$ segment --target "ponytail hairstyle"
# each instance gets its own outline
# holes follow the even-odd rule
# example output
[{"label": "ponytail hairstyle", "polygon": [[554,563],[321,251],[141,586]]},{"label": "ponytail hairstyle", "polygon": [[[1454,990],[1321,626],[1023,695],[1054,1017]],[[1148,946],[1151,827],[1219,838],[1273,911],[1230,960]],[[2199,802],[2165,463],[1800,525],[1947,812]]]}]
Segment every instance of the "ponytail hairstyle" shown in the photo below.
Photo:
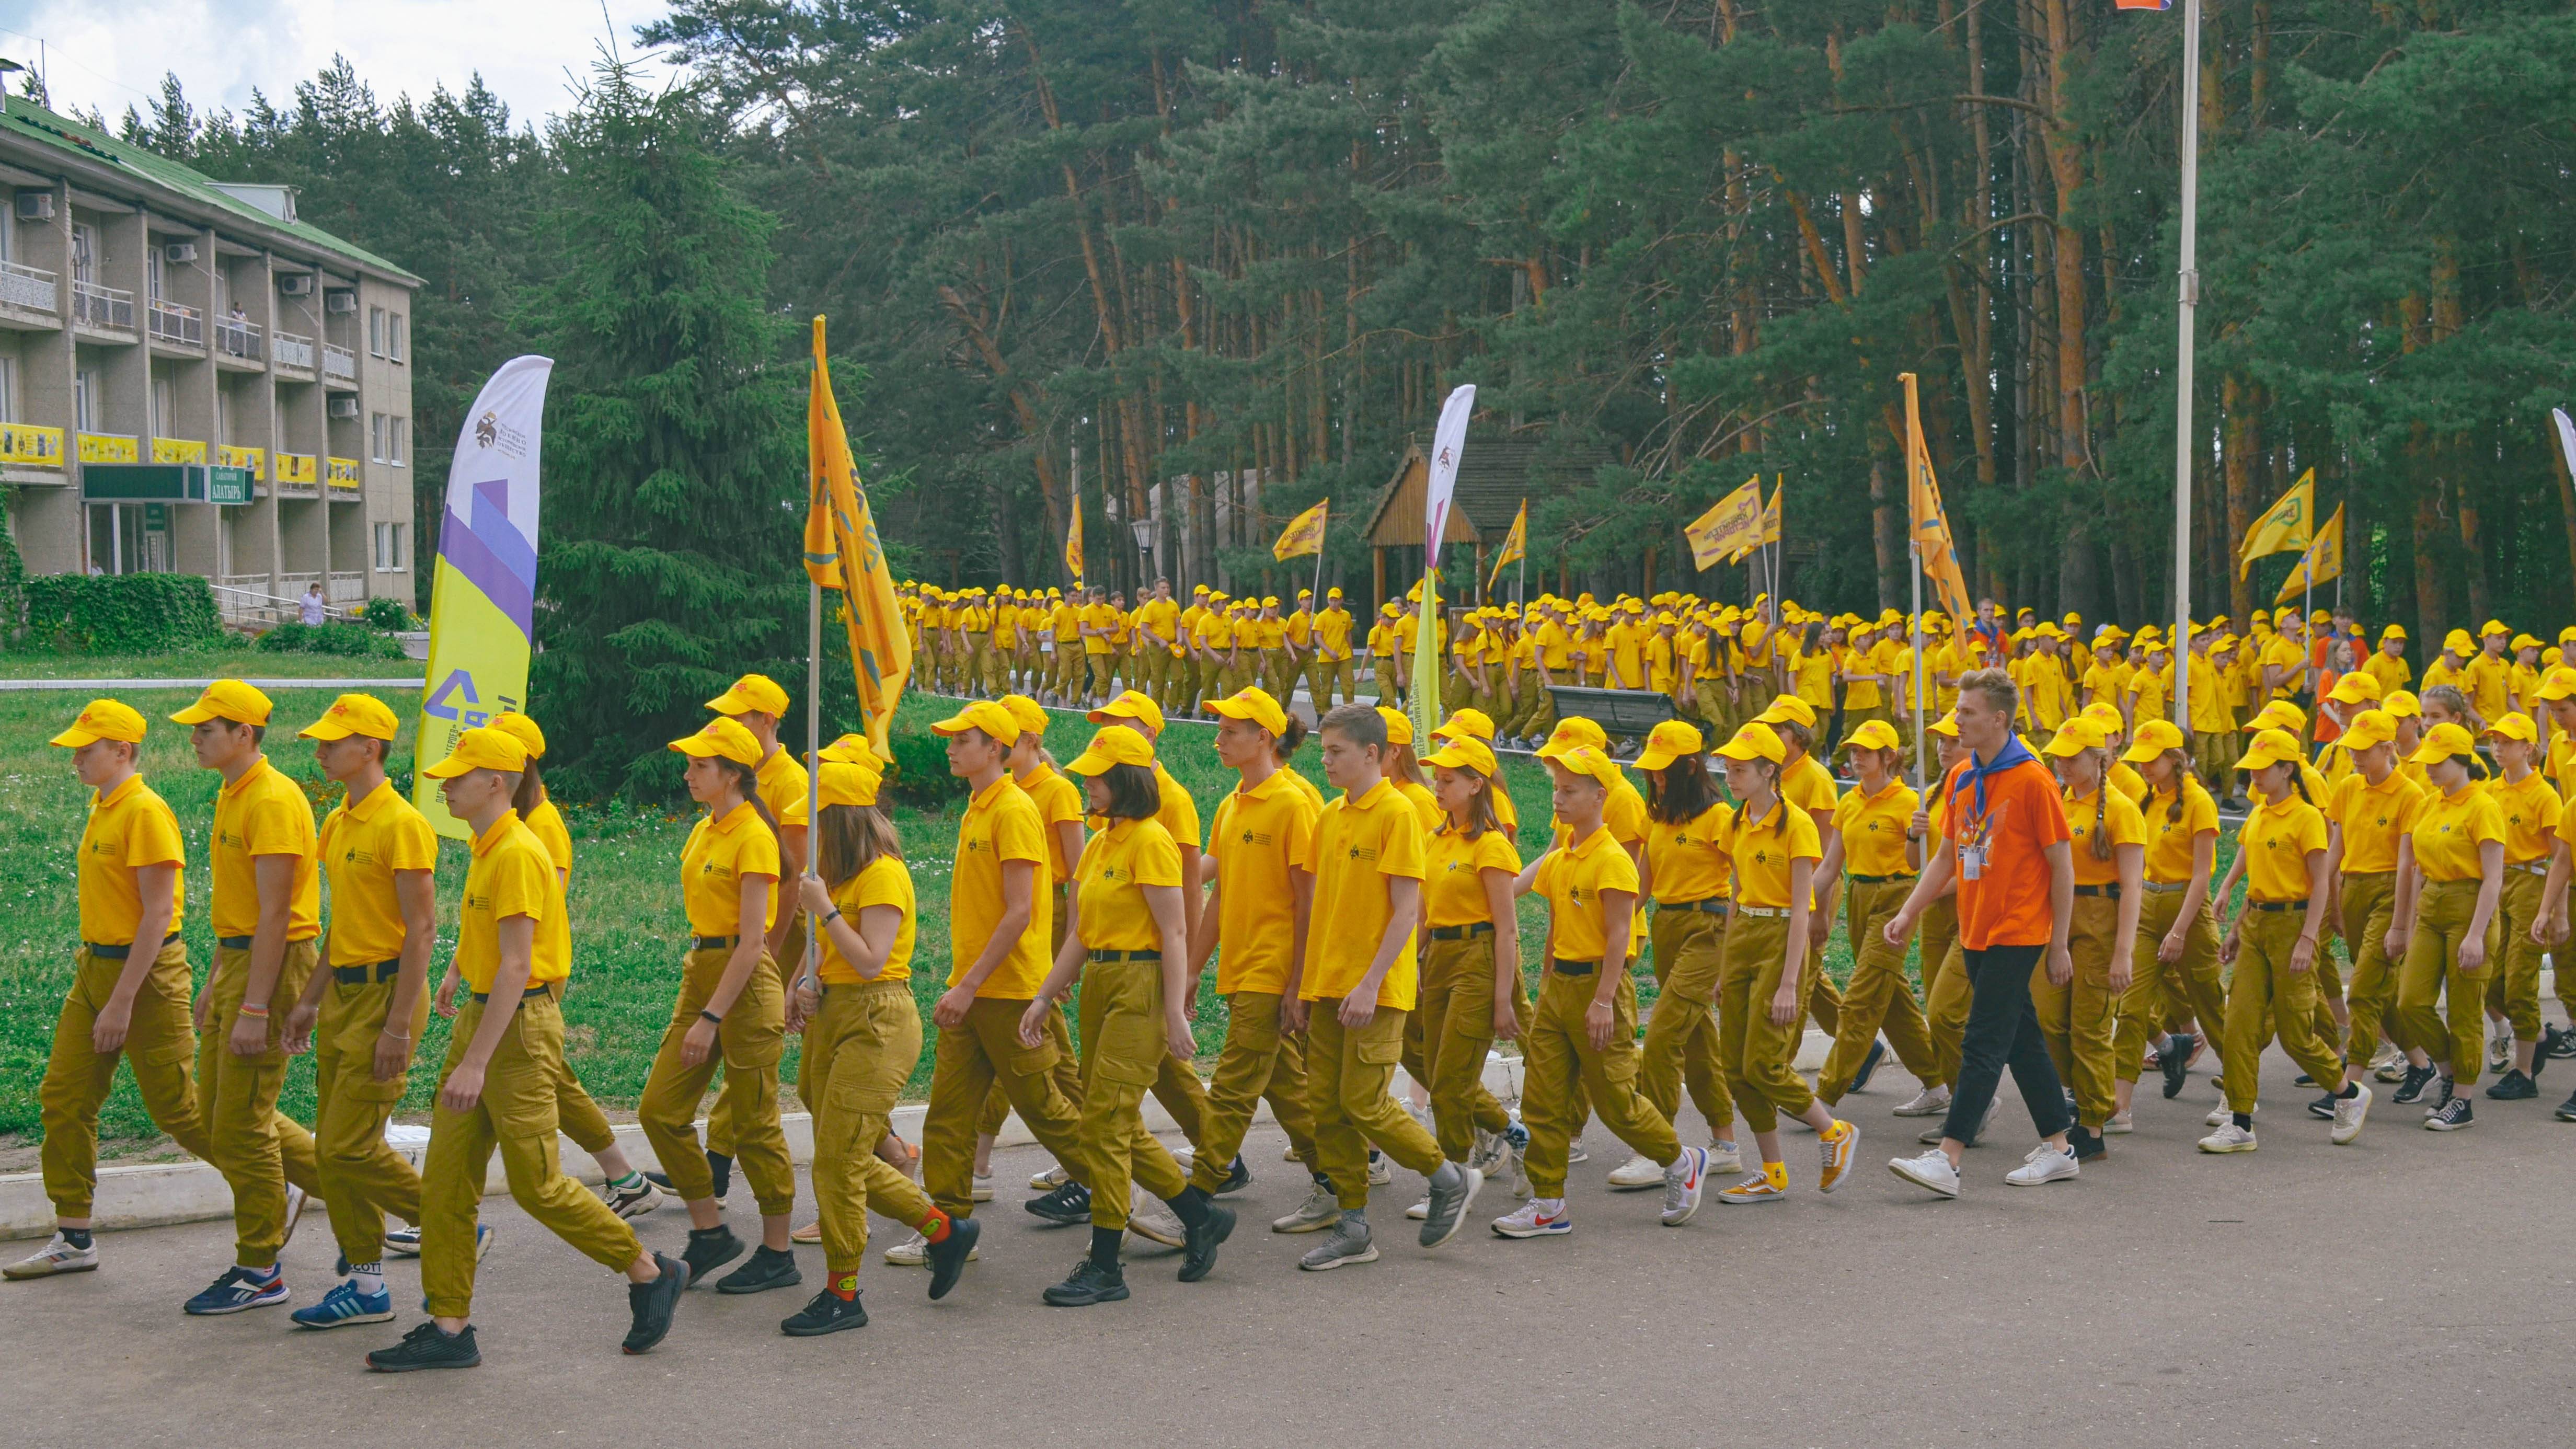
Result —
[{"label": "ponytail hairstyle", "polygon": [[1413,745],[1407,744],[1389,744],[1385,750],[1384,773],[1389,777],[1428,789],[1428,784],[1423,775]]},{"label": "ponytail hairstyle", "polygon": [[708,757],[721,774],[728,778],[742,798],[751,806],[774,839],[783,839],[781,828],[774,814],[758,792],[757,774],[754,768],[728,758],[718,755]]},{"label": "ponytail hairstyle", "polygon": [[1308,727],[1302,718],[1292,713],[1287,715],[1286,732],[1274,736],[1272,749],[1276,762],[1283,768],[1288,765],[1308,734]]},{"label": "ponytail hairstyle", "polygon": [[547,798],[537,758],[530,755],[521,771],[519,783],[512,796],[512,807],[524,822]]},{"label": "ponytail hairstyle", "polygon": [[[1499,775],[1487,776],[1466,766],[1447,767],[1461,777],[1476,780],[1484,786],[1476,792],[1462,832],[1464,840],[1475,841],[1488,831],[1500,831],[1501,824],[1493,802],[1494,792],[1500,785]],[[1444,820],[1442,830],[1452,829],[1453,822]]]},{"label": "ponytail hairstyle", "polygon": [[2111,762],[2109,750],[2101,748],[2090,748],[2083,753],[2095,757],[2097,780],[2095,793],[2096,813],[2090,835],[2090,849],[2095,861],[2112,860],[2113,846],[2107,832],[2107,802],[2113,788],[2108,772]]},{"label": "ponytail hairstyle", "polygon": [[895,826],[879,806],[827,805],[820,810],[815,834],[817,872],[835,893],[880,857],[900,857],[900,841]]},{"label": "ponytail hairstyle", "polygon": [[2167,818],[2169,824],[2179,824],[2183,818],[2185,794],[2194,782],[2187,753],[2178,746],[2167,751],[2164,756],[2171,768],[2174,779],[2173,799],[2168,807]]}]

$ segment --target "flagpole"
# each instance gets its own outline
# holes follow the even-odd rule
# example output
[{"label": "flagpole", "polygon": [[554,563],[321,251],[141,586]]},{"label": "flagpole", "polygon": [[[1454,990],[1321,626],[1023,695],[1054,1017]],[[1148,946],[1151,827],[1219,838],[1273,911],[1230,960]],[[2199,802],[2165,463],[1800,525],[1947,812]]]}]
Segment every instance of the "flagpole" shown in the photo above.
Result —
[{"label": "flagpole", "polygon": [[1313,600],[1312,608],[1320,608],[1322,601],[1321,575],[1324,553],[1324,538],[1329,526],[1329,503],[1327,499],[1325,516],[1319,523],[1316,545],[1316,558],[1313,584],[1309,590]]},{"label": "flagpole", "polygon": [[2176,473],[2174,582],[2175,684],[2170,704],[2175,724],[2189,734],[2191,535],[2192,480],[2194,451],[2193,418],[2194,319],[2199,281],[2197,270],[2197,152],[2199,140],[2201,0],[2185,0],[2181,109],[2183,128],[2180,162]]},{"label": "flagpole", "polygon": [[[1922,615],[1923,610],[1922,587],[1921,545],[1918,539],[1909,539],[1912,603],[1911,630],[1912,699],[1914,722],[1914,786],[1919,794],[1925,783],[1926,724],[1923,706]],[[1913,491],[1909,479],[1909,495]]]},{"label": "flagpole", "polygon": [[[809,659],[807,706],[808,840],[806,870],[814,870],[814,850],[819,841],[819,749],[822,631],[822,587],[809,577],[808,637]],[[813,978],[818,971],[817,937],[819,925],[812,912],[805,912],[805,951],[802,975]],[[818,315],[814,324],[817,359],[823,355],[824,319]],[[809,456],[809,471],[813,487],[820,488],[822,477]],[[855,612],[856,586],[845,588],[848,605]],[[844,565],[843,582],[849,585],[854,560]],[[853,659],[854,673],[860,661]],[[801,881],[793,888],[801,891]]]}]

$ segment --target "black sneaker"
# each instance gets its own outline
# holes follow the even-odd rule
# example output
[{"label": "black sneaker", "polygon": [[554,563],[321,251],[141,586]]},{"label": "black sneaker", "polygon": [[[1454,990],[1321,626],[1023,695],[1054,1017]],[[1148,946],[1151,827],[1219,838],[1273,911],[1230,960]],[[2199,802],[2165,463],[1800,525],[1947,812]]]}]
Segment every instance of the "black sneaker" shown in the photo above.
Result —
[{"label": "black sneaker", "polygon": [[1213,1269],[1217,1255],[1217,1249],[1230,1235],[1236,1223],[1236,1215],[1230,1207],[1210,1204],[1206,1209],[1207,1217],[1202,1223],[1185,1231],[1184,1260],[1178,1275],[1180,1282],[1195,1282],[1201,1280]]},{"label": "black sneaker", "polygon": [[2309,1115],[2320,1120],[2332,1120],[2338,1098],[2335,1093],[2330,1092],[2309,1102],[2306,1108]]},{"label": "black sneaker", "polygon": [[2164,1079],[2163,1094],[2168,1100],[2177,1097],[2185,1084],[2188,1067],[2196,1043],[2191,1033],[2178,1032],[2172,1034],[2160,1054],[2159,1063]]},{"label": "black sneaker", "polygon": [[2301,1072],[2294,1078],[2293,1086],[2303,1088],[2314,1088],[2319,1085],[2315,1078],[2309,1073]]},{"label": "black sneaker", "polygon": [[656,1346],[667,1335],[681,1298],[693,1277],[687,1263],[656,1252],[653,1256],[661,1276],[649,1283],[629,1283],[631,1326],[621,1346],[627,1354],[641,1354]]},{"label": "black sneaker", "polygon": [[663,1192],[676,1195],[676,1191],[671,1180],[667,1174],[659,1170],[645,1170],[642,1175],[651,1184]]},{"label": "black sneaker", "polygon": [[733,1159],[730,1155],[717,1153],[711,1149],[706,1151],[705,1156],[713,1181],[712,1196],[720,1201],[728,1196],[732,1173]]},{"label": "black sneaker", "polygon": [[2403,1105],[2412,1105],[2421,1101],[2425,1092],[2438,1076],[2437,1070],[2429,1065],[2420,1067],[2409,1065],[2406,1069],[2401,1084],[2392,1096],[2392,1102]]},{"label": "black sneaker", "polygon": [[682,1256],[692,1283],[704,1283],[715,1269],[741,1255],[746,1250],[742,1241],[727,1228],[721,1227],[709,1230],[692,1230]]},{"label": "black sneaker", "polygon": [[1246,1189],[1252,1184],[1253,1178],[1246,1160],[1239,1153],[1233,1160],[1226,1178],[1214,1191],[1213,1195],[1219,1196],[1237,1193]]},{"label": "black sneaker", "polygon": [[2099,1132],[2079,1125],[2070,1128],[2068,1134],[2070,1148],[2079,1163],[2097,1161],[2107,1156],[2107,1144]]},{"label": "black sneaker", "polygon": [[869,1319],[857,1297],[845,1300],[827,1289],[818,1293],[797,1313],[782,1321],[781,1330],[786,1336],[811,1337],[865,1326]]},{"label": "black sneaker", "polygon": [[2474,1125],[2474,1118],[2470,1099],[2453,1095],[2432,1115],[2423,1123],[2428,1130],[2448,1132],[2466,1129]]},{"label": "black sneaker", "polygon": [[365,1362],[370,1371],[400,1373],[432,1369],[479,1367],[481,1359],[471,1323],[452,1336],[443,1333],[434,1322],[425,1321],[406,1334],[396,1347],[367,1353]]},{"label": "black sneaker", "polygon": [[1059,1187],[1040,1197],[1028,1200],[1024,1205],[1027,1212],[1054,1226],[1070,1226],[1089,1223],[1091,1215],[1091,1198],[1089,1190],[1079,1182],[1069,1180]]},{"label": "black sneaker", "polygon": [[715,1286],[719,1293],[733,1295],[749,1294],[799,1284],[802,1280],[793,1252],[774,1250],[764,1245],[754,1251],[748,1262],[718,1281]]},{"label": "black sneaker", "polygon": [[2528,1100],[2538,1097],[2538,1088],[2532,1077],[2519,1070],[2509,1070],[2485,1092],[2489,1098],[2495,1100]]},{"label": "black sneaker", "polygon": [[2571,1093],[2570,1098],[2556,1109],[2555,1115],[2558,1120],[2570,1122],[2576,1122],[2576,1093]]},{"label": "black sneaker", "polygon": [[958,1282],[973,1251],[981,1230],[981,1224],[973,1219],[951,1218],[947,1235],[939,1242],[925,1245],[925,1261],[931,1272],[929,1297],[934,1300],[942,1299]]},{"label": "black sneaker", "polygon": [[1887,1048],[1883,1038],[1873,1038],[1865,1056],[1854,1075],[1848,1090],[1855,1093],[1864,1089],[1887,1055]]},{"label": "black sneaker", "polygon": [[1043,1289],[1042,1298],[1047,1304],[1058,1306],[1090,1306],[1098,1303],[1125,1300],[1130,1296],[1121,1268],[1116,1265],[1102,1266],[1086,1256],[1075,1267],[1066,1281]]},{"label": "black sneaker", "polygon": [[2576,1027],[2565,1028],[2546,1027],[2536,1056],[2551,1059],[2576,1059]]}]

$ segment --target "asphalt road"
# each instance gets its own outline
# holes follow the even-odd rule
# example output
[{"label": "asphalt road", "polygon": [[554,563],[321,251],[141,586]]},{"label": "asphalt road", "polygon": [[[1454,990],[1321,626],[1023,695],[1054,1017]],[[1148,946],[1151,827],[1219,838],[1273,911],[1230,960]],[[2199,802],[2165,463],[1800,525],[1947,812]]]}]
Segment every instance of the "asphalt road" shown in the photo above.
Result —
[{"label": "asphalt road", "polygon": [[[1883,1169],[1922,1124],[1888,1115],[1914,1086],[1892,1067],[1843,1109],[1863,1130],[1861,1170],[1833,1197],[1814,1194],[1814,1139],[1789,1139],[1794,1199],[1765,1208],[1708,1207],[1684,1229],[1659,1227],[1653,1194],[1609,1194],[1601,1177],[1625,1155],[1596,1124],[1570,1195],[1579,1230],[1564,1239],[1509,1243],[1474,1228],[1434,1254],[1415,1248],[1400,1214],[1420,1185],[1405,1173],[1376,1196],[1381,1261],[1319,1275],[1292,1266],[1310,1240],[1263,1230],[1302,1193],[1269,1128],[1246,1147],[1258,1180],[1235,1201],[1245,1222],[1209,1281],[1179,1285],[1174,1254],[1130,1257],[1128,1303],[1065,1311],[1037,1301],[1083,1251],[1079,1232],[1044,1230],[1017,1208],[1037,1149],[1003,1152],[982,1258],[948,1302],[928,1303],[922,1273],[871,1263],[863,1279],[870,1327],[808,1342],[774,1332],[822,1276],[819,1249],[801,1249],[809,1286],[744,1299],[692,1291],[669,1340],[649,1357],[624,1358],[621,1284],[493,1198],[486,1209],[501,1236],[477,1293],[481,1369],[391,1378],[363,1373],[359,1359],[415,1322],[416,1269],[392,1267],[401,1320],[316,1334],[291,1331],[282,1308],[200,1322],[178,1304],[228,1263],[229,1226],[204,1224],[107,1236],[98,1274],[0,1288],[1,1409],[12,1445],[687,1445],[806,1438],[886,1445],[1992,1445],[2564,1444],[2576,1393],[2575,1335],[2576,1127],[2550,1117],[2576,1079],[2562,1063],[2538,1102],[2485,1104],[2474,1132],[2424,1133],[2419,1110],[2382,1105],[2357,1145],[2336,1149],[2288,1091],[2274,1091],[2256,1155],[2207,1157],[2191,1149],[2215,1095],[2204,1072],[2172,1103],[2147,1093],[2136,1132],[2076,1182],[2023,1191],[2000,1182],[2029,1140],[2028,1119],[2009,1090],[1960,1201],[1933,1200]],[[299,1305],[327,1288],[333,1242],[315,1219],[286,1254]],[[686,1219],[671,1207],[639,1224],[650,1243],[677,1252]],[[1480,1221],[1512,1206],[1498,1185],[1478,1202]],[[2266,1078],[2285,1084],[2294,1069],[2274,1054]]]}]

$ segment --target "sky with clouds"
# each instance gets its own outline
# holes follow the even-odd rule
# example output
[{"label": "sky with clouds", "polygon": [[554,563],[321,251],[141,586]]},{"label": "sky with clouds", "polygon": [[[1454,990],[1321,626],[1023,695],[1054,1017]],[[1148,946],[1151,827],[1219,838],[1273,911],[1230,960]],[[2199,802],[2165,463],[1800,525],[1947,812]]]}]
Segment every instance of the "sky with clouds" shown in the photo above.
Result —
[{"label": "sky with clouds", "polygon": [[242,109],[256,88],[281,105],[296,85],[344,54],[383,102],[403,93],[423,98],[439,83],[460,91],[475,72],[509,105],[515,120],[533,120],[566,107],[569,77],[582,74],[614,24],[619,45],[634,55],[633,28],[666,12],[665,0],[357,0],[0,0],[0,56],[36,68],[41,37],[51,94],[58,108],[95,106],[112,119],[158,95],[164,72],[175,72],[198,109]]}]

